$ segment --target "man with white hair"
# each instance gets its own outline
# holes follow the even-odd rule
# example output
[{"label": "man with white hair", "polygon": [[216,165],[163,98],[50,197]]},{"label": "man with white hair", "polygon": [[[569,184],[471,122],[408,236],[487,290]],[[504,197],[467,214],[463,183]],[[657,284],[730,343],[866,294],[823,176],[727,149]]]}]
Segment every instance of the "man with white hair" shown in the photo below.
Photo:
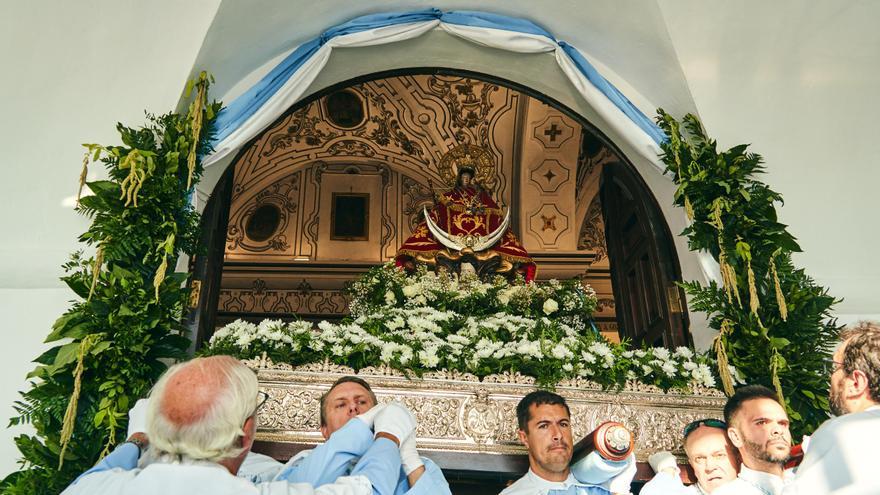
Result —
[{"label": "man with white hair", "polygon": [[834,353],[830,365],[830,384],[829,399],[831,411],[837,417],[824,422],[811,438],[802,462],[797,469],[793,483],[786,488],[784,494],[819,494],[832,493],[873,494],[880,493],[880,477],[877,472],[876,450],[880,442],[880,324],[862,322],[856,326],[841,333],[841,344]]},{"label": "man with white hair", "polygon": [[[252,370],[227,355],[195,359],[171,367],[154,386],[146,411],[146,437],[136,434],[99,464],[79,477],[62,493],[97,495],[123,493],[132,495],[161,493],[167,495],[204,493],[217,494],[355,495],[392,494],[401,465],[399,449],[400,441],[412,433],[416,423],[412,417],[393,413],[374,417],[376,434],[369,448],[349,474],[317,488],[309,484],[283,481],[256,484],[235,476],[252,446],[256,430],[256,417],[260,404],[257,379]],[[141,460],[141,467],[135,467],[139,455],[147,440],[150,446]]]}]

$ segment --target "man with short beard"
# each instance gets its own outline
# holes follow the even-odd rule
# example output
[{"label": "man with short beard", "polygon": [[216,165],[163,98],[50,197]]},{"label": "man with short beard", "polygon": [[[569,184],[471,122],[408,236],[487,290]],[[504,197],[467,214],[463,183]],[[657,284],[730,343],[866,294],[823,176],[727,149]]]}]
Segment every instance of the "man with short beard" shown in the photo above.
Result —
[{"label": "man with short beard", "polygon": [[[502,491],[500,495],[600,495],[628,493],[635,470],[635,464],[632,459],[616,462],[602,460],[596,451],[574,464],[581,475],[603,480],[597,483],[582,482],[575,477],[570,466],[573,450],[573,444],[570,420],[570,411],[564,398],[554,393],[540,390],[526,395],[517,405],[518,436],[528,450],[530,470],[524,476]],[[601,473],[614,473],[606,477]]]},{"label": "man with short beard", "polygon": [[880,478],[877,471],[876,449],[880,442],[880,323],[862,322],[855,327],[842,332],[840,345],[833,355],[830,370],[830,404],[832,413],[837,417],[825,422],[813,435],[793,482],[786,490],[785,494],[822,494],[841,489],[856,490],[855,493],[880,493]]},{"label": "man with short beard", "polygon": [[718,488],[712,495],[781,495],[785,486],[791,479],[791,473],[783,469],[790,456],[791,438],[787,413],[774,392],[765,386],[751,385],[739,388],[728,401],[724,408],[725,421],[728,425],[727,433],[732,444],[737,448],[742,459],[741,471],[736,479]]}]

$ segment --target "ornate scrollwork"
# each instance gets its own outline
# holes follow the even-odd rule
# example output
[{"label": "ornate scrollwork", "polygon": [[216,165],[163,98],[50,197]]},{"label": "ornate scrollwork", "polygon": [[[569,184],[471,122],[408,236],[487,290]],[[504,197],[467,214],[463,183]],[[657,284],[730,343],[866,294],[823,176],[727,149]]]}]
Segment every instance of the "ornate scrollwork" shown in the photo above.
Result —
[{"label": "ornate scrollwork", "polygon": [[[357,374],[370,383],[380,402],[402,400],[418,419],[419,448],[458,452],[523,453],[525,448],[518,444],[515,407],[520,397],[534,389],[534,383],[517,373],[485,378],[481,381],[443,371],[426,374],[424,379],[409,378],[386,366],[361,369]],[[628,382],[621,391],[604,391],[597,384],[584,380],[573,380],[558,384],[556,390],[567,398],[572,414],[572,424],[575,437],[581,437],[606,420],[620,421],[635,433],[635,454],[640,461],[657,450],[670,450],[681,455],[680,433],[685,424],[697,418],[719,416],[726,398],[718,391],[701,389],[688,392],[663,392],[656,387]],[[246,362],[257,370],[262,389],[270,395],[269,406],[260,410],[258,439],[313,444],[321,438],[316,434],[319,396],[340,376],[356,374],[352,368],[335,365],[327,361],[291,369],[290,365],[274,365],[264,360],[257,359]]]},{"label": "ornate scrollwork", "polygon": [[273,135],[268,144],[269,149],[263,152],[263,156],[270,156],[280,149],[285,149],[290,147],[295,143],[302,143],[312,147],[319,146],[325,142],[335,138],[339,135],[334,132],[326,132],[317,128],[318,124],[323,123],[323,119],[318,116],[308,116],[313,104],[309,104],[293,113],[289,124],[285,133]]},{"label": "ornate scrollwork", "polygon": [[489,125],[493,105],[491,101],[491,93],[500,90],[498,85],[467,78],[440,76],[433,76],[428,79],[428,90],[434,95],[442,99],[445,103],[452,120],[452,125],[455,129],[455,137],[458,142],[477,144],[487,146],[489,142]]},{"label": "ornate scrollwork", "polygon": [[[227,249],[233,250],[239,247],[247,251],[255,252],[276,251],[286,251],[290,246],[284,233],[288,225],[291,217],[298,209],[298,196],[300,188],[301,172],[296,172],[284,179],[271,185],[257,194],[247,202],[243,208],[239,208],[230,220],[227,232]],[[250,239],[247,234],[246,224],[257,210],[266,205],[273,205],[278,213],[278,222],[274,234],[265,240],[257,241]]]}]

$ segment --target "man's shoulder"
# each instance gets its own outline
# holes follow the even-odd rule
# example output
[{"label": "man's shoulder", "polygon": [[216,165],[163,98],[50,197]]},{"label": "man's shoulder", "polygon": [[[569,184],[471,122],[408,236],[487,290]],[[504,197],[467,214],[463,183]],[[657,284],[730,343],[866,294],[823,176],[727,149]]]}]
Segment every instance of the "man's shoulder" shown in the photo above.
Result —
[{"label": "man's shoulder", "polygon": [[503,490],[499,495],[515,495],[534,494],[537,488],[534,483],[529,477],[527,473]]},{"label": "man's shoulder", "polygon": [[753,485],[739,478],[737,478],[719,487],[713,491],[713,495],[763,495],[761,491]]}]

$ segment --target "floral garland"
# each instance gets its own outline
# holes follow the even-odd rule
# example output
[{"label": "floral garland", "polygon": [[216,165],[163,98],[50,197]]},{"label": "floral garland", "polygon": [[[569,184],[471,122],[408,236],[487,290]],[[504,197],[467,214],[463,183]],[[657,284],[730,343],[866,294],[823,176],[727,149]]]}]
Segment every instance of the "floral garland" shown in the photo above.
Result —
[{"label": "floral garland", "polygon": [[358,369],[383,363],[404,372],[419,375],[427,371],[444,369],[472,373],[480,377],[507,372],[517,372],[534,377],[539,385],[551,386],[565,379],[586,378],[606,387],[621,387],[629,380],[666,388],[716,387],[712,359],[682,346],[674,351],[663,348],[629,349],[627,343],[611,344],[593,329],[589,319],[598,304],[594,291],[576,280],[526,284],[519,281],[508,283],[502,276],[486,283],[469,274],[461,277],[433,273],[423,269],[411,276],[389,264],[371,270],[349,288],[351,317],[339,323],[321,322],[316,326],[304,321],[265,320],[257,324],[238,320],[216,331],[202,354],[230,354],[246,360],[265,355],[274,361],[296,365],[327,360]]}]

